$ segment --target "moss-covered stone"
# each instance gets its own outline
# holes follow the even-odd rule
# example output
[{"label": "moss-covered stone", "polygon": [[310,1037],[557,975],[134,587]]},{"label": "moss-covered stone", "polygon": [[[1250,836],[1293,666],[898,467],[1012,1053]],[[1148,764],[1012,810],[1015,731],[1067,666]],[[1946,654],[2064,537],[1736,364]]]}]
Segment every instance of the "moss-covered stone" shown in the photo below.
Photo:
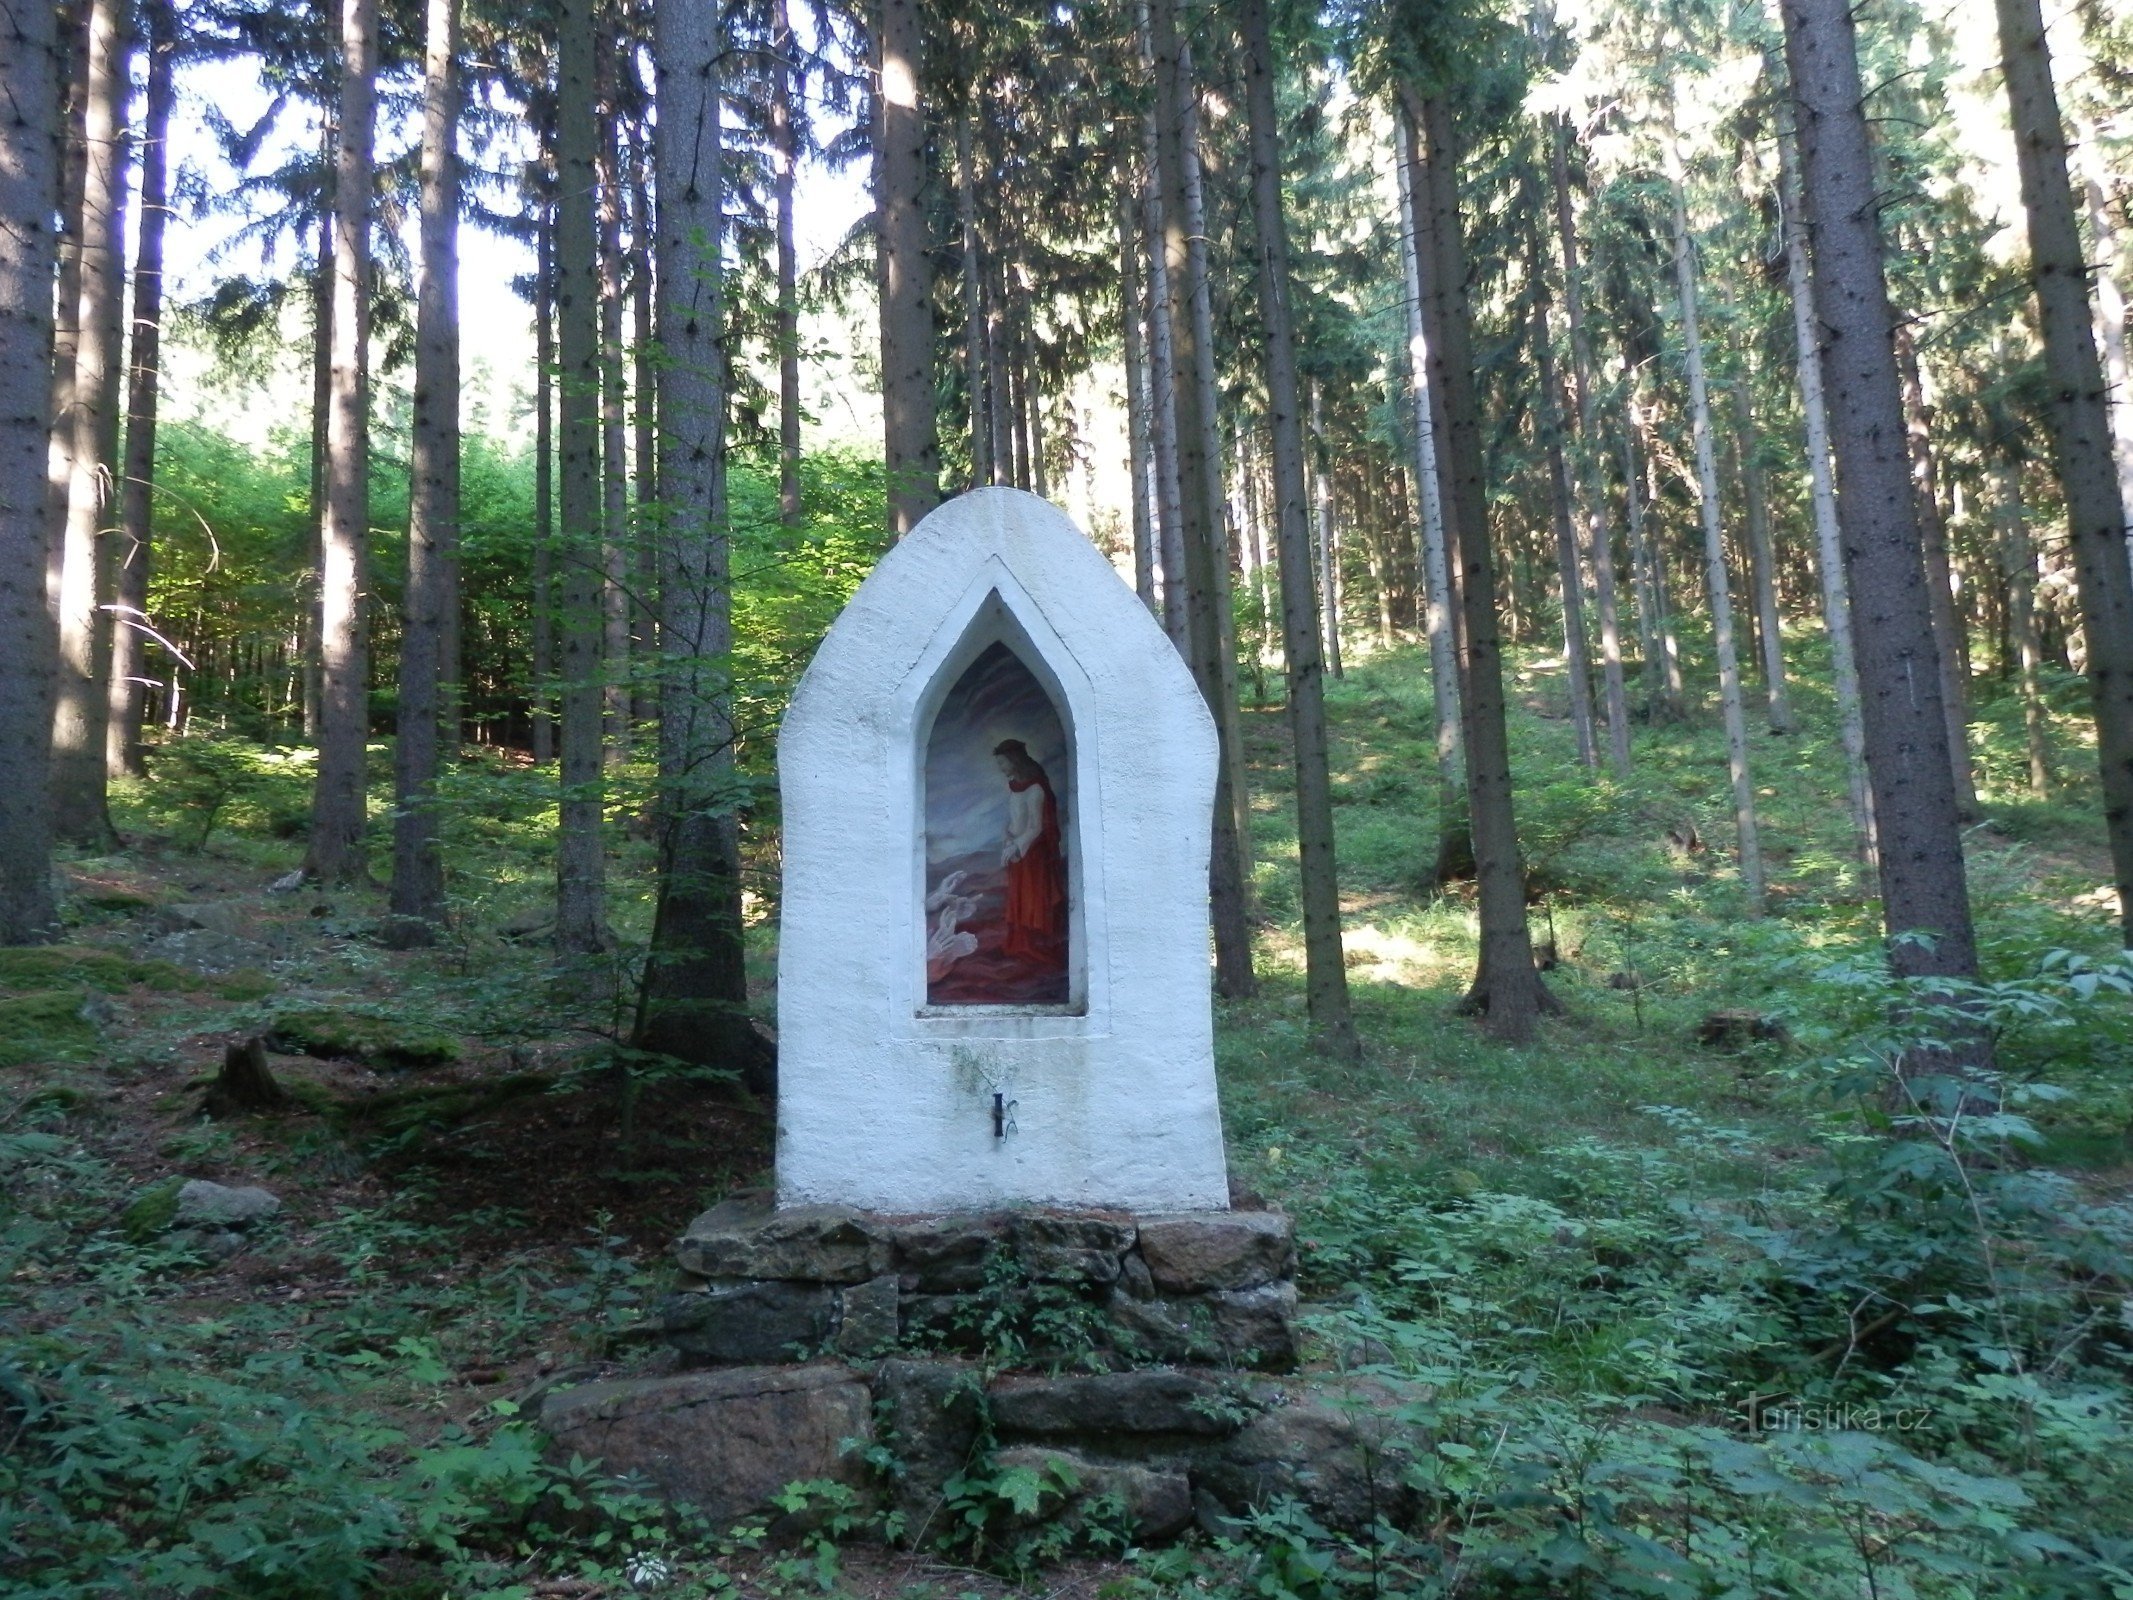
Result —
[{"label": "moss-covered stone", "polygon": [[322,1059],[351,1061],[370,1066],[402,1069],[445,1064],[459,1059],[459,1046],[453,1038],[438,1031],[369,1013],[327,1007],[284,1011],[273,1018],[265,1036],[268,1048],[280,1054],[305,1054]]},{"label": "moss-covered stone", "polygon": [[145,1243],[169,1229],[176,1218],[182,1179],[174,1177],[158,1183],[141,1192],[127,1207],[120,1217],[120,1227],[125,1236],[134,1243]]},{"label": "moss-covered stone", "polygon": [[83,1059],[97,1044],[97,1028],[82,1013],[90,991],[78,987],[15,995],[0,993],[0,1067],[12,1067],[34,1062],[63,1062]]}]

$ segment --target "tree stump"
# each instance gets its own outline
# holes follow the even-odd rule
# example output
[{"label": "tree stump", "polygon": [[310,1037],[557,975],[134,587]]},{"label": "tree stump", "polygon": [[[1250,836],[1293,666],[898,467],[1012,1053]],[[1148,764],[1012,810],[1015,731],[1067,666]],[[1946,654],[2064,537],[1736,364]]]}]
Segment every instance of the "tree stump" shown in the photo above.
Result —
[{"label": "tree stump", "polygon": [[206,1115],[214,1118],[290,1109],[295,1103],[270,1071],[264,1040],[258,1035],[227,1046],[222,1068],[208,1088],[201,1106]]}]

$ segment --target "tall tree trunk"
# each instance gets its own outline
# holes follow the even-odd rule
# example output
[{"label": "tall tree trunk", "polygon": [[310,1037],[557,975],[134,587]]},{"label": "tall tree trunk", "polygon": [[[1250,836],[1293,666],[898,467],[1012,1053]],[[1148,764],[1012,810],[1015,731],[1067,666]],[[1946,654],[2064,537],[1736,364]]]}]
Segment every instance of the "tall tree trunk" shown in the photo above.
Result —
[{"label": "tall tree trunk", "polygon": [[1583,605],[1583,577],[1568,468],[1563,445],[1562,396],[1548,323],[1544,258],[1537,228],[1529,243],[1528,258],[1533,297],[1529,330],[1539,391],[1537,421],[1546,458],[1557,569],[1560,586],[1568,697],[1578,758],[1583,766],[1596,771],[1600,763],[1591,686],[1589,651]]},{"label": "tall tree trunk", "polygon": [[1760,451],[1761,445],[1745,378],[1731,387],[1747,526],[1749,563],[1757,621],[1768,726],[1773,734],[1788,735],[1796,730],[1788,690],[1776,589],[1776,563],[1768,506],[1766,474]]},{"label": "tall tree trunk", "polygon": [[605,710],[605,760],[611,767],[627,760],[631,743],[631,533],[628,494],[627,402],[623,340],[624,302],[619,123],[615,84],[610,80],[600,120],[599,195],[599,299],[602,540],[603,695]]},{"label": "tall tree trunk", "polygon": [[1462,694],[1470,826],[1476,864],[1481,944],[1476,974],[1460,1009],[1483,1017],[1490,1033],[1511,1043],[1530,1039],[1538,1015],[1560,1009],[1534,965],[1514,811],[1493,552],[1490,545],[1480,411],[1475,391],[1466,257],[1457,187],[1457,150],[1451,108],[1442,97],[1420,98],[1405,84],[1401,93],[1422,140],[1423,163],[1418,170],[1426,203],[1417,213],[1430,361],[1431,398],[1448,520],[1457,543],[1465,664]]},{"label": "tall tree trunk", "polygon": [[733,736],[725,443],[726,371],[720,242],[722,233],[718,63],[723,43],[718,11],[687,0],[657,0],[659,171],[658,282],[664,362],[658,388],[660,475],[668,506],[663,594],[658,904],[635,1030],[636,1046],[698,1064],[730,1068],[756,1094],[775,1090],[774,1055],[748,1018]]},{"label": "tall tree trunk", "polygon": [[986,302],[986,388],[989,410],[990,454],[993,484],[1002,485],[1014,482],[1014,442],[1008,374],[1009,361],[1004,266],[995,252],[988,251],[984,232],[981,228],[978,259]]},{"label": "tall tree trunk", "polygon": [[878,274],[886,462],[892,534],[905,534],[939,502],[939,450],[934,409],[932,288],[925,195],[926,129],[918,92],[924,43],[924,12],[919,0],[877,0],[876,47],[879,53],[875,197],[879,215]]},{"label": "tall tree trunk", "polygon": [[1896,346],[1905,411],[1907,441],[1928,580],[1942,681],[1941,698],[1960,814],[1967,823],[1981,815],[1967,740],[1967,626],[1955,607],[1945,522],[1939,503],[1930,425],[1921,370],[1909,325],[1900,323],[1896,330]]},{"label": "tall tree trunk", "polygon": [[2126,514],[2117,479],[2106,410],[2107,396],[2091,330],[2086,274],[2067,175],[2067,151],[2038,0],[1997,0],[2004,77],[2008,87],[2049,382],[2054,458],[2065,503],[2082,614],[2104,796],[2104,810],[2127,943],[2133,943],[2133,574],[2125,547]]},{"label": "tall tree trunk", "polygon": [[2095,131],[2077,124],[2074,156],[2089,221],[2095,272],[2096,328],[2110,400],[2109,413],[2121,501],[2133,516],[2133,362],[2129,362],[2127,343],[2127,305],[2117,276],[2123,263],[2117,229],[2111,215],[2111,177],[2106,168]]},{"label": "tall tree trunk", "polygon": [[554,470],[554,370],[556,359],[554,333],[554,206],[543,200],[539,212],[534,304],[536,347],[535,499],[532,562],[531,756],[538,766],[554,759],[553,679],[554,663],[552,569],[554,534],[553,476]]},{"label": "tall tree trunk", "polygon": [[47,575],[51,530],[49,403],[54,363],[54,280],[59,242],[52,228],[60,191],[60,14],[54,6],[31,4],[0,12],[0,101],[10,109],[0,120],[0,214],[13,222],[0,230],[0,760],[9,779],[0,785],[0,946],[50,939],[57,918],[52,889],[48,775],[52,708],[57,659]]},{"label": "tall tree trunk", "polygon": [[1310,458],[1316,521],[1316,560],[1323,656],[1330,673],[1337,680],[1344,677],[1341,649],[1341,618],[1338,561],[1332,484],[1323,420],[1321,387],[1313,382],[1310,403],[1313,450]]},{"label": "tall tree trunk", "polygon": [[[59,28],[52,62],[61,94],[55,128],[40,131],[46,136],[56,133],[59,141],[57,273],[53,289],[53,355],[49,375],[46,548],[41,563],[55,619],[61,601],[68,502],[72,485],[76,425],[75,394],[80,331],[82,207],[87,165],[86,113],[91,0],[70,0],[59,7]],[[50,728],[46,728],[44,765],[51,767]],[[49,686],[56,698],[57,676]]]},{"label": "tall tree trunk", "polygon": [[58,838],[93,850],[115,842],[106,802],[106,742],[111,644],[111,541],[104,538],[105,508],[116,465],[113,455],[120,378],[126,101],[130,93],[127,27],[121,0],[90,0],[84,97],[84,162],[78,258],[80,292],[71,412],[72,429],[58,598],[59,662],[49,779],[53,828]]},{"label": "tall tree trunk", "polygon": [[[657,598],[661,557],[655,411],[656,332],[652,260],[654,224],[647,178],[650,160],[639,136],[650,137],[641,127],[632,136],[629,268],[632,331],[631,408],[635,518],[631,526],[631,646],[633,655],[650,664],[657,654]],[[632,717],[647,726],[657,716],[657,675],[645,673],[632,675]]]},{"label": "tall tree trunk", "polygon": [[1220,466],[1211,411],[1213,393],[1204,238],[1196,238],[1197,158],[1191,151],[1196,122],[1190,60],[1177,33],[1174,0],[1153,0],[1148,9],[1157,91],[1158,148],[1172,349],[1177,366],[1174,396],[1190,664],[1219,730],[1221,749],[1214,814],[1210,893],[1218,992],[1229,998],[1248,997],[1257,987],[1252,965],[1248,874],[1240,818],[1241,736],[1227,636],[1227,564],[1221,532]]},{"label": "tall tree trunk", "polygon": [[1294,763],[1309,1016],[1323,1047],[1343,1061],[1356,1060],[1361,1053],[1351,1014],[1344,962],[1322,678],[1310,581],[1309,539],[1295,341],[1290,308],[1291,281],[1267,0],[1244,0],[1241,20],[1250,142],[1257,287],[1266,335],[1266,374],[1273,453],[1287,697]]},{"label": "tall tree trunk", "polygon": [[1678,157],[1670,149],[1675,269],[1688,377],[1709,598],[1736,822],[1739,868],[1746,908],[1751,916],[1763,913],[1765,897],[1753,785],[1748,764],[1748,743],[1734,634],[1714,443],[1698,318],[1695,260]]},{"label": "tall tree trunk", "polygon": [[[789,0],[773,0],[773,61],[772,132],[774,199],[776,214],[777,340],[779,359],[779,497],[781,527],[789,531],[800,527],[802,520],[800,475],[801,423],[798,276],[795,234],[795,186],[799,156],[798,130],[794,114],[794,84],[799,54],[790,18]],[[640,403],[652,411],[652,390],[648,387]]]},{"label": "tall tree trunk", "polygon": [[1807,231],[1794,136],[1787,130],[1779,138],[1785,249],[1797,355],[1797,378],[1803,416],[1825,626],[1830,643],[1834,694],[1847,770],[1848,801],[1861,859],[1871,864],[1875,858],[1875,835],[1856,651],[1833,478],[1827,408],[1824,396],[1822,349],[1807,252]]},{"label": "tall tree trunk", "polygon": [[1419,135],[1404,97],[1396,106],[1402,247],[1408,332],[1408,381],[1412,403],[1425,627],[1430,651],[1438,786],[1436,851],[1425,881],[1433,889],[1472,873],[1473,853],[1467,818],[1461,723],[1456,604],[1447,549],[1445,503],[1431,399],[1429,349],[1425,320],[1425,292],[1419,243],[1427,185],[1420,168]]},{"label": "tall tree trunk", "polygon": [[[565,961],[583,961],[605,949],[602,738],[602,546],[599,241],[595,207],[598,119],[595,83],[597,34],[592,0],[559,0],[557,13],[558,91],[555,275],[559,357],[560,506],[557,557],[561,570],[559,665],[561,715],[556,948]],[[599,979],[588,961],[578,968],[592,987]]]},{"label": "tall tree trunk", "polygon": [[176,99],[174,63],[177,46],[177,23],[171,0],[142,0],[149,67],[141,149],[138,237],[135,262],[124,469],[120,489],[121,514],[108,703],[106,765],[109,776],[141,776],[148,604],[156,443],[159,400],[164,238],[168,216],[168,130]]},{"label": "tall tree trunk", "polygon": [[436,788],[448,695],[443,687],[457,679],[457,663],[447,658],[448,620],[458,608],[455,562],[460,514],[460,361],[458,315],[458,224],[460,185],[457,139],[460,110],[459,0],[427,0],[421,174],[421,263],[418,290],[410,481],[410,511],[397,715],[392,913],[405,922],[403,939],[428,943],[445,914]]},{"label": "tall tree trunk", "polygon": [[1131,521],[1137,595],[1152,611],[1157,610],[1155,532],[1153,511],[1152,408],[1144,327],[1139,240],[1133,203],[1132,160],[1130,154],[1121,162],[1118,201],[1122,325],[1124,348],[1132,513]]},{"label": "tall tree trunk", "polygon": [[1594,359],[1584,313],[1582,275],[1568,165],[1569,127],[1558,117],[1551,132],[1551,173],[1558,243],[1563,265],[1565,311],[1570,341],[1576,427],[1575,456],[1586,523],[1585,543],[1592,570],[1600,634],[1602,679],[1611,768],[1619,778],[1628,776],[1631,765],[1626,686],[1622,659],[1617,580],[1600,463],[1600,446],[1593,389]]},{"label": "tall tree trunk", "polygon": [[[1143,205],[1149,271],[1148,290],[1149,349],[1157,547],[1162,583],[1162,618],[1166,632],[1182,655],[1188,655],[1176,398],[1177,376],[1169,317],[1170,279],[1164,244],[1163,199],[1158,177],[1156,116],[1152,109],[1144,119],[1143,135],[1148,176]],[[1142,36],[1147,32],[1146,6],[1140,6]],[[1145,63],[1153,71],[1152,54]]]},{"label": "tall tree trunk", "polygon": [[2022,705],[2030,792],[2039,799],[2047,798],[2052,784],[2045,711],[2040,685],[2041,652],[2034,610],[2035,558],[2020,486],[2020,469],[2014,461],[2003,459],[1993,468],[1999,481],[2000,554],[2008,589],[2009,630],[2017,658],[2020,697]]},{"label": "tall tree trunk", "polygon": [[974,487],[997,483],[991,436],[991,405],[988,389],[981,251],[976,203],[975,136],[972,116],[967,112],[957,120],[956,200],[960,243],[960,282],[965,323],[965,372],[970,422],[971,483]]},{"label": "tall tree trunk", "polygon": [[365,618],[369,516],[368,341],[370,318],[373,151],[378,55],[378,0],[342,0],[341,87],[335,170],[331,401],[328,418],[322,549],[321,695],[319,749],[307,872],[327,884],[366,876],[363,842],[367,792],[368,657]]},{"label": "tall tree trunk", "polygon": [[1899,976],[1975,978],[1977,969],[1953,773],[1948,757],[1936,643],[1906,442],[1871,152],[1850,0],[1782,0],[1781,8],[1797,121],[1802,195],[1807,196],[1815,305],[1824,334],[1821,351],[1842,526],[1847,587],[1853,603],[1884,916],[1891,966]]},{"label": "tall tree trunk", "polygon": [[[331,199],[331,172],[337,140],[337,120],[330,120],[323,158],[329,174],[327,196],[317,218],[319,233],[315,255],[313,291],[310,512],[308,562],[300,585],[305,622],[302,668],[301,734],[314,744],[320,736],[324,687],[322,661],[324,544],[328,474],[328,437],[332,411],[334,274],[333,267],[335,214]],[[334,11],[336,40],[339,36],[337,0],[325,0]]]}]

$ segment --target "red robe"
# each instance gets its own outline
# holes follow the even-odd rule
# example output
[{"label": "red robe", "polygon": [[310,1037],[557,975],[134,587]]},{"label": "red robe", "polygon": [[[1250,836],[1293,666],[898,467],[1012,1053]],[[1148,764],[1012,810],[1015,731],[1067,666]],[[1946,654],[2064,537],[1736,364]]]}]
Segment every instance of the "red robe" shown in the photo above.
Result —
[{"label": "red robe", "polygon": [[1020,858],[1006,865],[1006,928],[1002,949],[1009,955],[1052,965],[1062,962],[1068,935],[1068,901],[1067,878],[1057,800],[1046,777],[1009,780],[1009,788],[1020,793],[1036,783],[1044,793],[1041,831]]}]

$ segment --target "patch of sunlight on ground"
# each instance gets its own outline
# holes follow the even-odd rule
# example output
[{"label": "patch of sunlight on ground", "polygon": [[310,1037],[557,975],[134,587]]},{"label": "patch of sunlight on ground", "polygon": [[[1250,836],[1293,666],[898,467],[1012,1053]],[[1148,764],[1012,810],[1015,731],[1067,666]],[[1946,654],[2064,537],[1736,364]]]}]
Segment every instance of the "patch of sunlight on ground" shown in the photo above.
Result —
[{"label": "patch of sunlight on ground", "polygon": [[1344,962],[1351,975],[1361,980],[1408,985],[1424,985],[1466,961],[1466,953],[1450,951],[1439,941],[1421,939],[1367,922],[1345,928],[1343,938]]}]

